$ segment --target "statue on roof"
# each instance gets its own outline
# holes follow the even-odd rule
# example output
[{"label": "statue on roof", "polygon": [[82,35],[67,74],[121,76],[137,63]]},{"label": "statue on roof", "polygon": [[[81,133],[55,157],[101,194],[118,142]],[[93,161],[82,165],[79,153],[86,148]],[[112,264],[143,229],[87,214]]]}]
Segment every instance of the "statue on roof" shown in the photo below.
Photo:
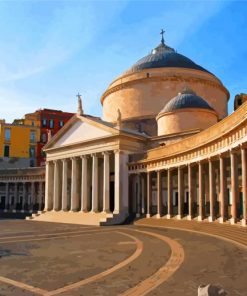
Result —
[{"label": "statue on roof", "polygon": [[120,128],[121,126],[122,119],[122,115],[120,109],[118,109],[117,112],[118,113],[117,120],[117,127]]},{"label": "statue on roof", "polygon": [[82,99],[80,93],[79,95],[79,91],[77,95],[78,101],[78,105],[77,114],[81,116],[81,114],[82,116],[84,112],[82,106]]}]

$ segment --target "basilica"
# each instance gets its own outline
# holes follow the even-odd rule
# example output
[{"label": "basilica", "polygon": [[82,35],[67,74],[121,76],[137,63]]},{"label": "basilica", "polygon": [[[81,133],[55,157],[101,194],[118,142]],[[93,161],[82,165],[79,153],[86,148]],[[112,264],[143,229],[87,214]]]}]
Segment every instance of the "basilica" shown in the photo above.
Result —
[{"label": "basilica", "polygon": [[84,113],[81,98],[78,93],[78,111],[65,125],[44,147],[47,157],[45,179],[45,208],[30,218],[34,220],[95,225],[108,225],[121,224],[135,217],[146,217],[152,219],[183,219],[223,223],[227,221],[231,224],[237,223],[246,227],[247,215],[247,108],[246,97],[243,93],[235,97],[235,112],[228,116],[227,111],[229,92],[220,80],[212,73],[167,45],[162,35],[161,43],[111,83],[102,95],[100,100],[103,110],[103,117],[101,118]]}]

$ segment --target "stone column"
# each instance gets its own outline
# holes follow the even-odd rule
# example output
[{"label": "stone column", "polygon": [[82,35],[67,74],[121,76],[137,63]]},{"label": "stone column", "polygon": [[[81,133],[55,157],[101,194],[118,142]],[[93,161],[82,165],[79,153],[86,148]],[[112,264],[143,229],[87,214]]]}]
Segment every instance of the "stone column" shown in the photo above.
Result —
[{"label": "stone column", "polygon": [[212,159],[209,159],[209,191],[210,209],[210,215],[208,219],[209,222],[213,222],[215,218],[215,214],[214,210],[215,204],[215,186],[215,181],[214,168]]},{"label": "stone column", "polygon": [[226,190],[226,179],[225,164],[224,159],[222,155],[220,155],[220,215],[219,222],[222,223],[224,222],[226,217],[225,216],[225,208]]},{"label": "stone column", "polygon": [[54,169],[53,164],[52,165],[51,161],[47,161],[46,164],[45,185],[45,207],[44,211],[47,211],[52,210],[52,206],[53,204],[52,200],[53,192],[53,182],[54,184],[53,178],[54,172],[53,174]]},{"label": "stone column", "polygon": [[230,153],[231,167],[231,189],[232,197],[231,214],[230,224],[235,224],[237,220],[237,200],[239,192],[238,189],[238,180],[237,161],[237,156],[232,149]]},{"label": "stone column", "polygon": [[140,217],[141,215],[141,177],[139,172],[137,175],[137,210],[136,217]]},{"label": "stone column", "polygon": [[121,151],[117,150],[116,152],[115,150],[115,173],[114,204],[114,214],[119,214],[121,211],[122,215],[123,215],[127,216],[129,207],[128,200],[128,187],[129,189],[128,180],[129,176],[128,175],[128,169],[127,165],[128,161],[128,155]]},{"label": "stone column", "polygon": [[147,211],[146,218],[150,218],[150,208],[151,204],[152,192],[152,187],[151,178],[152,180],[151,176],[151,172],[147,172]]},{"label": "stone column", "polygon": [[110,211],[110,156],[109,152],[105,152],[103,153],[104,157],[104,161],[103,176],[103,212],[109,213]]},{"label": "stone column", "polygon": [[160,218],[161,216],[161,172],[159,169],[157,172],[157,213],[156,218]]},{"label": "stone column", "polygon": [[184,198],[184,194],[183,179],[183,175],[182,168],[180,167],[178,167],[178,212],[177,219],[182,219],[183,213],[182,214],[183,208]]},{"label": "stone column", "polygon": [[199,183],[198,181],[199,189],[199,210],[198,221],[202,221],[204,217],[205,200],[203,199],[205,198],[204,193],[203,174],[203,166],[202,162],[199,162],[198,167],[198,175]]},{"label": "stone column", "polygon": [[72,159],[71,179],[71,211],[78,211],[79,209],[79,194],[78,177],[78,166],[77,159],[78,158],[74,157]]},{"label": "stone column", "polygon": [[31,213],[33,211],[33,207],[35,200],[35,182],[31,182],[31,192],[30,201],[30,205],[29,209]]},{"label": "stone column", "polygon": [[13,210],[11,211],[16,212],[17,197],[17,187],[18,183],[16,181],[14,184],[14,201]]},{"label": "stone column", "polygon": [[23,182],[23,193],[22,208],[22,212],[24,212],[25,211],[24,206],[25,208],[26,196],[26,184],[27,183]]},{"label": "stone column", "polygon": [[59,172],[58,161],[54,161],[54,183],[53,200],[54,198],[53,205],[53,210],[58,212],[60,204],[59,195],[59,185],[60,187]]},{"label": "stone column", "polygon": [[39,183],[39,211],[43,210],[42,209],[42,202],[43,188],[43,183],[41,180]]},{"label": "stone column", "polygon": [[63,159],[62,162],[62,211],[68,211],[68,159]]},{"label": "stone column", "polygon": [[82,176],[81,185],[81,211],[86,212],[88,211],[88,155],[87,157],[86,155],[81,157],[82,161],[82,173],[81,178]]},{"label": "stone column", "polygon": [[172,184],[172,172],[170,168],[168,168],[167,171],[167,219],[171,219],[172,215],[173,205],[173,200],[172,195],[173,191]]},{"label": "stone column", "polygon": [[143,173],[141,176],[141,214],[145,214],[145,191],[144,187],[145,189],[145,177]]},{"label": "stone column", "polygon": [[5,210],[3,211],[7,212],[9,209],[9,202],[10,204],[9,199],[9,184],[7,181],[5,188]]},{"label": "stone column", "polygon": [[193,190],[192,177],[192,165],[190,164],[188,164],[188,192],[189,196],[188,205],[188,214],[187,218],[188,220],[192,220],[193,215],[192,211],[192,207],[194,199],[193,192],[194,194]]},{"label": "stone column", "polygon": [[93,157],[92,168],[92,212],[98,212],[98,158],[96,154],[93,154],[92,157]]},{"label": "stone column", "polygon": [[243,148],[245,147],[241,147],[241,157],[242,175],[242,186],[243,204],[243,216],[241,222],[242,225],[245,226],[247,225],[247,164],[246,149]]}]

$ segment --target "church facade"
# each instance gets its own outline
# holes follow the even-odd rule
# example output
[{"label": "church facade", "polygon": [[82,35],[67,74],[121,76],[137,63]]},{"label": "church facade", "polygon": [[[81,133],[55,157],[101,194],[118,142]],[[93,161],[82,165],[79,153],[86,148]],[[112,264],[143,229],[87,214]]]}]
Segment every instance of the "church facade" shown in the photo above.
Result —
[{"label": "church facade", "polygon": [[47,155],[45,189],[45,209],[33,218],[38,221],[49,221],[101,225],[121,224],[131,217],[191,219],[236,223],[246,226],[247,216],[247,103],[238,100],[245,96],[238,96],[236,111],[229,116],[226,111],[230,93],[216,76],[166,45],[162,36],[161,43],[148,55],[140,60],[127,71],[113,81],[101,97],[103,112],[103,119],[83,113],[80,95],[78,99],[78,112],[50,141],[44,148]]}]

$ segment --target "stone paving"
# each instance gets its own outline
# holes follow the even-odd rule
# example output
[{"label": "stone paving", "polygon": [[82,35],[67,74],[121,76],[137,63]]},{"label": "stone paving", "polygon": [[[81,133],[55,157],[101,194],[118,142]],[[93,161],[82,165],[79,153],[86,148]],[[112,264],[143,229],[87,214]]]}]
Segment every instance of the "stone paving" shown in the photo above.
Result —
[{"label": "stone paving", "polygon": [[[0,295],[20,296],[27,295],[147,295],[142,291],[149,291],[148,295],[197,295],[198,285],[211,283],[221,285],[232,295],[246,296],[247,285],[246,280],[247,250],[231,243],[214,237],[172,229],[160,229],[134,226],[96,227],[40,222],[13,220],[0,220]],[[168,265],[173,255],[176,261]],[[173,249],[176,245],[181,247],[179,251]],[[157,272],[164,270],[163,274]],[[176,255],[181,252],[180,257]],[[153,288],[149,289],[151,284]]]}]

